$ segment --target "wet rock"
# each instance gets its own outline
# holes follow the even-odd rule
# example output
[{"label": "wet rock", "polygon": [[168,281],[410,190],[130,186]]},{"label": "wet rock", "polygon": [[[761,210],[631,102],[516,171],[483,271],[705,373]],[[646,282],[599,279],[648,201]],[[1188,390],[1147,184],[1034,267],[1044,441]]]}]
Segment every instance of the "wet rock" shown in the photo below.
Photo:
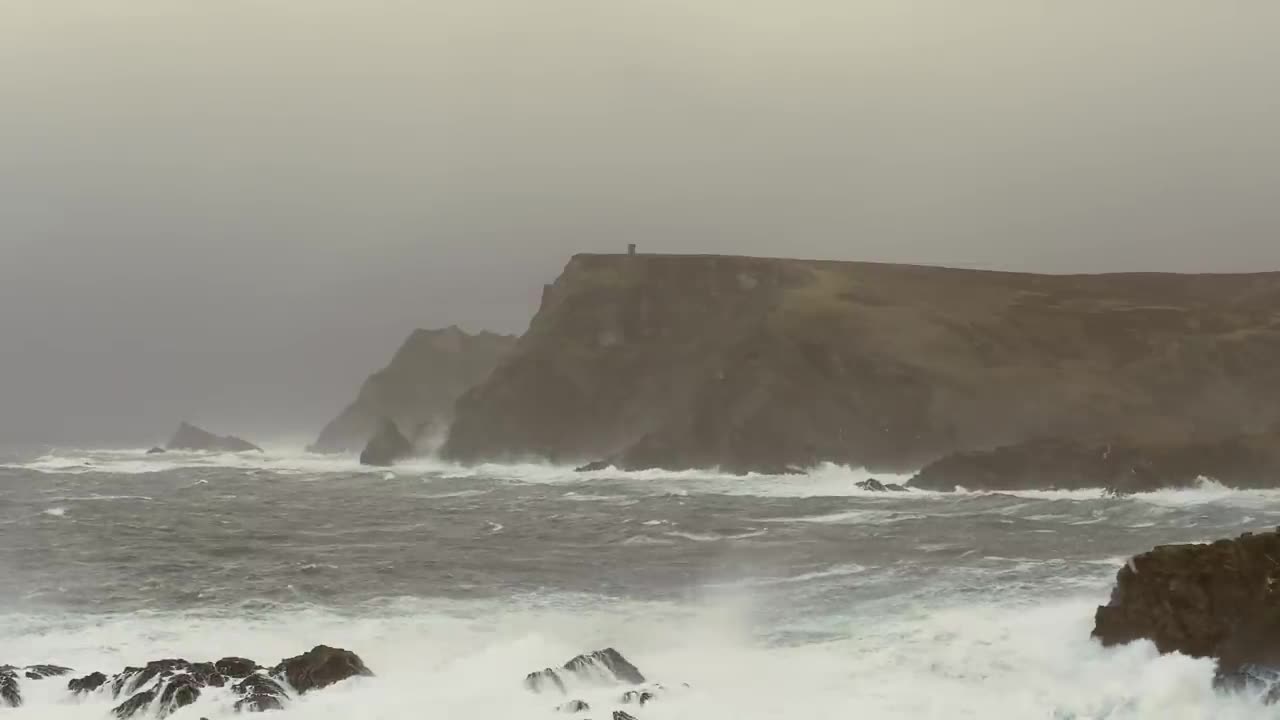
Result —
[{"label": "wet rock", "polygon": [[614,648],[607,649],[577,656],[567,662],[559,669],[548,668],[528,674],[524,682],[526,688],[536,694],[553,690],[563,694],[567,692],[566,678],[572,677],[594,683],[609,683],[620,682],[634,685],[643,684],[645,679],[642,673]]},{"label": "wet rock", "polygon": [[24,674],[27,679],[34,680],[39,680],[51,677],[56,677],[66,675],[73,671],[69,668],[53,665],[36,665],[24,668]]},{"label": "wet rock", "polygon": [[590,706],[587,702],[580,700],[574,700],[557,707],[557,711],[566,714],[572,714],[582,712],[586,712],[590,710]]},{"label": "wet rock", "polygon": [[108,679],[102,672],[95,672],[81,678],[75,679],[68,682],[68,690],[75,694],[88,693],[95,691],[104,685]]},{"label": "wet rock", "polygon": [[165,683],[160,696],[160,701],[157,711],[157,716],[163,718],[183,707],[193,704],[200,697],[200,688],[207,685],[193,675],[180,675]]},{"label": "wet rock", "polygon": [[856,483],[856,487],[864,491],[881,492],[887,492],[886,486],[874,478],[870,478],[861,482]]},{"label": "wet rock", "polygon": [[635,717],[623,711],[614,711],[612,714],[612,720],[637,720]]},{"label": "wet rock", "polygon": [[286,680],[290,686],[300,694],[304,694],[312,690],[323,688],[350,678],[360,676],[372,676],[373,674],[355,653],[345,650],[321,645],[302,655],[284,660],[274,668],[273,674]]},{"label": "wet rock", "polygon": [[541,693],[553,689],[561,693],[567,692],[564,682],[557,671],[551,668],[547,668],[543,670],[534,672],[526,676],[524,683],[526,688],[532,692],[537,693]]},{"label": "wet rock", "polygon": [[15,669],[11,666],[0,666],[0,707],[20,707],[22,704],[22,699]]},{"label": "wet rock", "polygon": [[1280,532],[1265,532],[1212,543],[1161,546],[1133,558],[1120,570],[1109,603],[1097,609],[1093,634],[1106,647],[1144,639],[1152,641],[1160,652],[1218,659],[1219,683],[1244,682],[1256,668],[1280,668]]},{"label": "wet rock", "polygon": [[403,435],[394,421],[388,418],[382,418],[377,429],[366,445],[360,456],[360,463],[365,465],[378,466],[391,466],[398,460],[411,455],[413,451],[413,446],[410,440]]},{"label": "wet rock", "polygon": [[564,665],[565,670],[582,677],[606,678],[629,684],[641,684],[645,682],[645,678],[641,672],[615,649],[610,648],[575,657]]},{"label": "wet rock", "polygon": [[227,657],[218,661],[214,664],[216,671],[229,678],[244,678],[253,674],[260,669],[256,662],[244,658],[232,657]]},{"label": "wet rock", "polygon": [[203,451],[216,452],[237,452],[256,451],[261,452],[261,448],[249,442],[234,436],[219,436],[187,423],[183,421],[165,446],[167,450]]},{"label": "wet rock", "polygon": [[255,673],[249,676],[232,688],[242,698],[235,703],[235,709],[239,712],[260,712],[283,709],[283,700],[289,696],[279,683],[268,677],[259,673]]},{"label": "wet rock", "polygon": [[167,452],[164,448],[160,447],[153,447],[148,450],[146,454],[149,455],[163,454]]},{"label": "wet rock", "polygon": [[156,694],[153,690],[135,694],[119,705],[112,710],[113,715],[122,720],[132,717],[140,712],[148,710],[156,698]]},{"label": "wet rock", "polygon": [[638,704],[642,707],[657,697],[653,692],[645,690],[633,690],[623,694],[621,701],[625,704]]},{"label": "wet rock", "polygon": [[150,662],[144,667],[128,667],[113,679],[112,684],[113,697],[130,694],[139,689],[145,687],[157,678],[166,679],[179,672],[185,672],[191,670],[192,664],[185,660],[179,659],[164,659]]}]

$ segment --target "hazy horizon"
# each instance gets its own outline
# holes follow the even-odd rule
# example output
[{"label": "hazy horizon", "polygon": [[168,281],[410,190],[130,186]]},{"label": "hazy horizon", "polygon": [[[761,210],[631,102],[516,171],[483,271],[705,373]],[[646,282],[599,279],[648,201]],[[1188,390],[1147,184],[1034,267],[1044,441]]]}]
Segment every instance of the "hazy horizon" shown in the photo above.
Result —
[{"label": "hazy horizon", "polygon": [[640,5],[582,0],[479,0],[464,4],[326,0],[191,5],[149,0],[16,2],[0,12],[0,442],[155,443],[183,419],[250,437],[312,437],[414,328],[448,326],[519,333],[535,309],[540,290],[575,252],[618,252],[632,241],[651,252],[696,252],[915,263],[1047,272],[1280,270],[1280,99],[1269,87],[1280,68],[1280,6],[1137,0],[1100,7],[979,0],[966,4],[755,0],[658,0]]}]

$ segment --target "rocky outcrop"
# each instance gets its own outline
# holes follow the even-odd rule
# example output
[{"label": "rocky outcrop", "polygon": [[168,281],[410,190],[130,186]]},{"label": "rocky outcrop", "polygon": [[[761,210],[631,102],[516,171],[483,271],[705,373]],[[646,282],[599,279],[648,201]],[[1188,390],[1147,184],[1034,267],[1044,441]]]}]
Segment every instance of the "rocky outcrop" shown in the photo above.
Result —
[{"label": "rocky outcrop", "polygon": [[395,422],[385,417],[361,453],[359,459],[361,464],[375,466],[391,466],[397,461],[411,455],[414,451],[414,444],[402,434]]},{"label": "rocky outcrop", "polygon": [[183,421],[165,446],[167,450],[199,451],[212,452],[234,452],[261,451],[260,447],[235,436],[219,436]]},{"label": "rocky outcrop", "polygon": [[382,418],[389,418],[408,432],[414,441],[425,440],[436,434],[443,436],[453,412],[454,403],[463,393],[485,379],[503,356],[515,345],[515,337],[483,332],[472,335],[454,327],[437,330],[415,330],[394,355],[389,365],[367,379],[353,402],[325,427],[310,450],[317,452],[359,452],[374,434]]},{"label": "rocky outcrop", "polygon": [[372,676],[373,674],[356,654],[346,650],[324,646],[318,646],[304,654],[281,661],[273,670],[273,674],[286,680],[292,688],[300,694],[327,687],[338,682],[357,676]]},{"label": "rocky outcrop", "polygon": [[0,666],[0,707],[18,707],[22,705],[22,698],[16,669],[11,666]]},{"label": "rocky outcrop", "polygon": [[1280,532],[1265,532],[1212,543],[1163,546],[1133,558],[1120,571],[1109,603],[1097,610],[1093,635],[1107,647],[1142,640],[1152,641],[1160,652],[1218,659],[1220,681],[1232,682],[1248,675],[1254,667],[1280,669]]},{"label": "rocky outcrop", "polygon": [[528,690],[538,693],[554,690],[564,694],[568,688],[567,680],[578,680],[589,684],[618,683],[637,685],[645,682],[645,677],[634,665],[613,648],[576,656],[558,669],[550,668],[531,673],[525,678],[525,685]]},{"label": "rocky outcrop", "polygon": [[778,472],[830,462],[894,472],[913,471],[951,453],[1013,445],[1044,436],[1093,443],[1132,432],[1136,441],[1161,443],[1280,431],[1280,404],[1273,401],[1280,382],[1280,273],[1233,275],[1130,274],[1087,276],[1051,276],[910,266],[706,256],[580,255],[548,289],[528,331],[487,380],[460,397],[444,454],[460,461],[537,458],[574,465],[604,460],[623,469],[719,467],[724,470]]},{"label": "rocky outcrop", "polygon": [[1236,489],[1280,486],[1280,434],[1268,433],[1225,438],[1213,441],[1174,443],[1142,443],[1129,440],[1095,443],[1060,440],[1037,440],[989,451],[956,453],[924,468],[910,483],[915,488],[950,491],[960,487],[972,490],[1069,489],[1102,488],[1117,496],[1169,487],[1190,487],[1204,477]]},{"label": "rocky outcrop", "polygon": [[[645,706],[654,701],[666,689],[659,685],[636,687],[647,682],[640,670],[616,650],[610,648],[577,656],[557,668],[548,668],[531,673],[525,679],[525,687],[530,691],[539,694],[552,692],[559,695],[565,695],[572,689],[612,688],[618,685],[630,686],[634,688],[615,696],[615,702],[625,705]],[[583,699],[574,699],[556,706],[555,711],[566,714],[573,714],[591,711],[592,705]],[[625,712],[618,709],[611,714],[613,718],[634,718]]]},{"label": "rocky outcrop", "polygon": [[[255,712],[284,709],[291,693],[302,695],[354,677],[373,675],[361,659],[350,651],[318,645],[307,653],[283,660],[270,670],[265,670],[253,661],[236,657],[225,658],[216,662],[194,663],[181,659],[156,660],[140,667],[129,667],[112,677],[96,672],[67,682],[67,690],[73,694],[105,693],[118,702],[111,712],[119,720],[150,715],[161,719],[195,702],[211,689],[232,693],[237,712]],[[71,669],[50,665],[23,667],[0,666],[0,706],[19,706],[22,702],[19,679],[38,680],[72,673]]]},{"label": "rocky outcrop", "polygon": [[164,448],[156,446],[158,447],[153,447],[146,452],[147,455],[165,454],[166,450]]},{"label": "rocky outcrop", "polygon": [[38,665],[22,667],[17,667],[9,665],[0,665],[0,707],[20,707],[23,703],[21,685],[23,681],[37,681],[69,674],[71,669],[54,665]]}]

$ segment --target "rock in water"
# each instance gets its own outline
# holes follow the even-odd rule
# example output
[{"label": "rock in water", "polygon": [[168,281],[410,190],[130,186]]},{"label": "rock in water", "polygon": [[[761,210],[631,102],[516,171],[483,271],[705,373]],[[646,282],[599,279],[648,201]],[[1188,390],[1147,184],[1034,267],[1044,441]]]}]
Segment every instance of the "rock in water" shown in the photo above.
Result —
[{"label": "rock in water", "polygon": [[237,712],[261,712],[284,709],[283,700],[289,696],[280,684],[260,673],[255,673],[247,677],[235,686],[234,691],[242,698],[235,703],[234,707]]},{"label": "rock in water", "polygon": [[146,454],[149,455],[163,454],[167,451],[163,448],[159,447],[153,447],[148,450]]},{"label": "rock in water", "polygon": [[1231,677],[1253,666],[1280,668],[1280,532],[1265,532],[1212,543],[1161,546],[1133,558],[1120,571],[1109,603],[1097,609],[1093,636],[1109,647],[1142,639],[1151,640],[1160,652],[1218,659],[1220,677]]},{"label": "rock in water", "polygon": [[613,648],[603,650],[577,656],[564,664],[559,670],[550,668],[531,673],[525,679],[525,687],[533,692],[539,693],[554,689],[562,694],[568,692],[565,679],[569,677],[576,678],[592,683],[613,683],[618,682],[634,685],[645,683],[645,677],[633,664]]},{"label": "rock in water", "polygon": [[0,707],[20,707],[22,704],[22,698],[15,669],[10,666],[0,666]]},{"label": "rock in water", "polygon": [[302,655],[284,660],[274,668],[274,674],[285,679],[293,689],[302,694],[334,684],[353,677],[374,675],[354,652],[321,645]]},{"label": "rock in water", "polygon": [[36,665],[23,668],[25,677],[30,680],[39,680],[51,677],[57,677],[66,675],[71,673],[72,669],[60,666],[52,665]]},{"label": "rock in water", "polygon": [[871,478],[864,481],[856,483],[856,487],[865,491],[878,492],[887,492],[888,490],[884,484],[873,478]]},{"label": "rock in water", "polygon": [[603,650],[578,656],[566,663],[563,669],[577,676],[614,680],[629,684],[641,684],[645,682],[645,677],[634,665],[613,648]]},{"label": "rock in water", "polygon": [[165,446],[169,450],[203,451],[216,452],[235,452],[256,451],[261,452],[261,448],[249,442],[234,436],[219,436],[187,423],[183,421]]},{"label": "rock in water", "polygon": [[[454,404],[459,396],[485,379],[499,362],[515,345],[516,337],[483,332],[471,335],[455,327],[436,330],[415,330],[397,351],[388,366],[369,377],[360,389],[357,398],[325,427],[310,449],[318,453],[359,452],[377,429],[381,418],[392,418],[400,427],[442,436],[452,417]],[[413,437],[415,443],[425,438]]]},{"label": "rock in water", "polygon": [[360,456],[360,463],[365,465],[378,466],[391,466],[398,460],[411,455],[414,449],[412,444],[401,432],[393,420],[387,418],[383,418],[376,432],[369,440]]},{"label": "rock in water", "polygon": [[232,657],[228,657],[220,660],[215,663],[215,670],[225,676],[231,678],[245,678],[253,674],[260,669],[256,662],[244,658]]},{"label": "rock in water", "polygon": [[107,682],[107,678],[102,672],[95,672],[82,678],[74,679],[68,682],[68,690],[75,694],[87,693],[95,691]]},{"label": "rock in water", "polygon": [[551,668],[546,669],[528,674],[524,682],[526,689],[535,693],[541,693],[553,689],[563,694],[567,691],[565,684],[557,671]]}]

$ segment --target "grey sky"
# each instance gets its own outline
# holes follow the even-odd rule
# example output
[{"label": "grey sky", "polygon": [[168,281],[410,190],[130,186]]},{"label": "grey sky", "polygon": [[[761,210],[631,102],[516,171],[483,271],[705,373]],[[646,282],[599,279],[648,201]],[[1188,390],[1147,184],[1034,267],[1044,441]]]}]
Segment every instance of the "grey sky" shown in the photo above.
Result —
[{"label": "grey sky", "polygon": [[417,0],[0,0],[0,440],[154,442],[183,416],[231,432],[312,435],[415,325],[522,330],[539,293],[573,251],[614,250],[636,241],[646,249],[924,262],[1052,271],[1143,269],[1224,271],[1280,268],[1280,42],[1280,3],[1239,1],[823,0]]}]

